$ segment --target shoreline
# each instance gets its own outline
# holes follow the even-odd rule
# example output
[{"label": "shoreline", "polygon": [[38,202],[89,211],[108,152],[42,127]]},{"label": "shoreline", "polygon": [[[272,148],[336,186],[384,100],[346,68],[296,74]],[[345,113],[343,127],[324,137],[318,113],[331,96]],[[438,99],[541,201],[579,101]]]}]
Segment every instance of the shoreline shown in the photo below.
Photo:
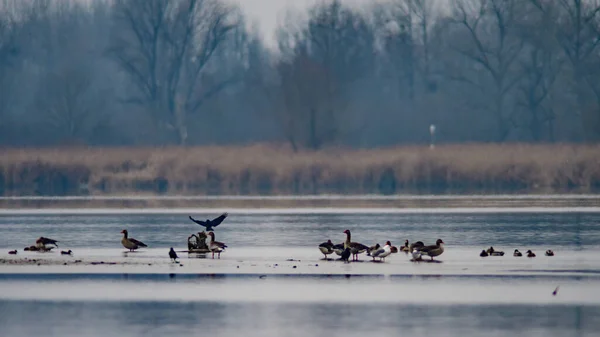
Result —
[{"label": "shoreline", "polygon": [[176,209],[225,209],[255,210],[266,209],[331,209],[335,208],[351,210],[356,209],[396,209],[401,210],[418,209],[482,209],[489,208],[512,209],[539,208],[560,208],[591,209],[600,207],[600,194],[563,194],[533,195],[529,194],[509,195],[396,195],[392,196],[364,195],[266,196],[161,196],[144,195],[138,196],[127,195],[121,196],[30,196],[0,197],[0,212],[9,210],[62,209]]}]

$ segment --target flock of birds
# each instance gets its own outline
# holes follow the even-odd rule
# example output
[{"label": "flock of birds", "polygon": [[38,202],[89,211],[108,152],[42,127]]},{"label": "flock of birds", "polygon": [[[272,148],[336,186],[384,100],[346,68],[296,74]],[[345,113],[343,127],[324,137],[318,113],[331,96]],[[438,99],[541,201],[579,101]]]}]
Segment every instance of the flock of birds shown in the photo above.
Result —
[{"label": "flock of birds", "polygon": [[[492,246],[486,250],[482,250],[480,254],[481,257],[494,256],[504,256],[504,252],[502,251],[496,251]],[[524,255],[518,249],[514,249],[513,256],[517,257],[521,257]],[[530,258],[536,257],[536,255],[533,251],[529,250],[526,251],[526,256]],[[554,252],[551,250],[546,250],[545,255],[548,256],[554,256]]]},{"label": "flock of birds", "polygon": [[[347,229],[342,233],[346,234],[346,238],[344,242],[337,244],[333,244],[331,240],[321,243],[318,247],[321,253],[325,255],[324,260],[329,260],[327,255],[335,254],[339,256],[339,260],[349,263],[350,256],[352,256],[352,261],[358,261],[358,255],[366,252],[375,262],[383,262],[387,256],[393,253],[397,253],[401,251],[412,254],[412,261],[422,261],[422,257],[430,257],[432,262],[434,257],[441,255],[444,251],[444,241],[438,238],[434,245],[425,245],[421,240],[410,244],[408,240],[399,249],[393,245],[388,240],[383,247],[378,243],[373,246],[367,246],[361,243],[351,241],[351,231]],[[215,240],[214,228],[223,222],[229,213],[224,213],[214,219],[197,220],[189,216],[189,219],[205,228],[210,239],[208,247],[214,260],[215,252],[220,260],[220,255],[228,246],[222,242]],[[24,248],[25,251],[39,251],[44,252],[49,251],[55,247],[48,247],[48,245],[52,245],[58,248],[57,240],[39,236],[34,245]],[[145,243],[129,236],[128,231],[124,229],[119,233],[123,234],[121,241],[122,246],[132,252],[142,247],[149,247]],[[492,246],[486,250],[481,250],[480,257],[495,256],[504,256],[504,251],[496,251]],[[173,262],[177,262],[178,256],[171,246],[168,255]],[[526,256],[531,258],[537,256],[531,250],[527,250]],[[524,255],[516,248],[512,256],[519,257]],[[72,255],[72,250],[61,251],[61,255]],[[554,256],[554,252],[548,249],[545,253],[546,256]],[[8,253],[12,255],[17,255],[17,250],[13,250]]]},{"label": "flock of birds", "polygon": [[444,243],[442,239],[438,239],[435,244],[426,246],[421,240],[411,244],[405,239],[405,244],[399,249],[392,245],[390,241],[386,241],[386,243],[382,248],[378,242],[373,246],[367,246],[361,243],[351,241],[351,231],[347,229],[342,233],[346,234],[346,240],[339,244],[333,244],[331,240],[321,243],[318,247],[321,252],[325,256],[324,259],[328,260],[327,255],[335,254],[341,257],[338,259],[348,263],[351,255],[353,261],[358,261],[358,255],[366,252],[368,256],[371,256],[374,262],[379,257],[379,262],[383,262],[387,256],[393,253],[398,253],[398,251],[402,251],[406,253],[411,253],[414,261],[421,261],[423,256],[429,256],[433,262],[433,258],[440,255],[444,252]]}]

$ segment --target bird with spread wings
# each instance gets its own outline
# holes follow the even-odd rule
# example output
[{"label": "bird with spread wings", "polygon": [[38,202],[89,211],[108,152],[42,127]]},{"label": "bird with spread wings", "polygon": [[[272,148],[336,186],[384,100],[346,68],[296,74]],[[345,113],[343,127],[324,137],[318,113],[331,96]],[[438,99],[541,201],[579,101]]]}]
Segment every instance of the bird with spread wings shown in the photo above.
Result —
[{"label": "bird with spread wings", "polygon": [[190,216],[189,215],[189,219],[198,224],[206,228],[206,231],[214,231],[213,227],[216,227],[223,222],[223,221],[228,215],[228,213],[224,213],[212,220],[206,219],[206,221],[198,220],[195,219]]}]

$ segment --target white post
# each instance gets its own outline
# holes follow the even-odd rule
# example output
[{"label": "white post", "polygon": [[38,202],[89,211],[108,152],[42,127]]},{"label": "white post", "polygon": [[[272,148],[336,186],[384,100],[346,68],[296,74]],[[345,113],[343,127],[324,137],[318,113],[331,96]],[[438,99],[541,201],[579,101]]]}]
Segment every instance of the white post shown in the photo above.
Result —
[{"label": "white post", "polygon": [[430,134],[430,148],[432,149],[434,148],[435,138],[435,132],[436,128],[434,124],[431,124],[429,128]]}]

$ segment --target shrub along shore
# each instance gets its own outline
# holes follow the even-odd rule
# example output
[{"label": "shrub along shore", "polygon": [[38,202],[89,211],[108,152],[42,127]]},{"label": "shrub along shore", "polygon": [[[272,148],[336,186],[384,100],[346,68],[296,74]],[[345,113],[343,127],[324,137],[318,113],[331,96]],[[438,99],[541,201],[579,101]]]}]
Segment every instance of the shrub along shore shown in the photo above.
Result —
[{"label": "shrub along shore", "polygon": [[119,148],[74,147],[52,148],[0,149],[0,196],[126,195],[301,195],[324,194],[414,194],[591,193],[600,190],[600,145],[546,144],[457,144],[438,146],[434,149],[424,146],[407,146],[366,150],[334,149],[294,152],[283,146],[260,145],[244,146],[167,147],[149,148],[131,147]]}]

